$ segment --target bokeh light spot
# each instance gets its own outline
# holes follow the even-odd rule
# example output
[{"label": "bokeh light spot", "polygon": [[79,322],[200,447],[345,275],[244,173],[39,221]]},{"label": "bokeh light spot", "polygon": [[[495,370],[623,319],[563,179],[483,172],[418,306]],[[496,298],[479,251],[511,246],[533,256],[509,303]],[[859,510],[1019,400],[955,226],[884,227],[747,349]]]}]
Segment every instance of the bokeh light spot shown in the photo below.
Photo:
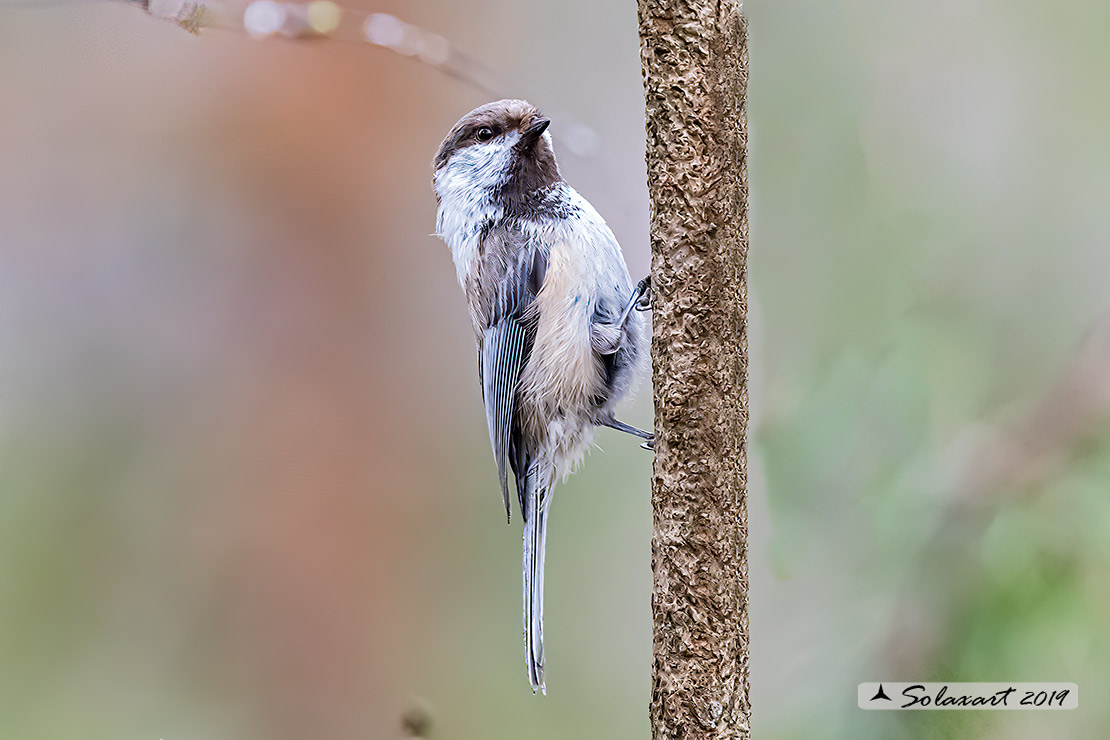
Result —
[{"label": "bokeh light spot", "polygon": [[286,10],[281,4],[272,0],[257,0],[249,5],[245,10],[243,23],[246,31],[256,37],[263,37],[274,34],[282,29],[286,20]]},{"label": "bokeh light spot", "polygon": [[383,13],[374,13],[368,17],[365,26],[365,36],[372,44],[393,48],[400,46],[403,42],[405,33],[404,24],[394,16]]},{"label": "bokeh light spot", "polygon": [[307,5],[307,18],[309,25],[314,32],[321,34],[330,34],[339,28],[342,10],[336,3],[329,0],[315,0]]}]

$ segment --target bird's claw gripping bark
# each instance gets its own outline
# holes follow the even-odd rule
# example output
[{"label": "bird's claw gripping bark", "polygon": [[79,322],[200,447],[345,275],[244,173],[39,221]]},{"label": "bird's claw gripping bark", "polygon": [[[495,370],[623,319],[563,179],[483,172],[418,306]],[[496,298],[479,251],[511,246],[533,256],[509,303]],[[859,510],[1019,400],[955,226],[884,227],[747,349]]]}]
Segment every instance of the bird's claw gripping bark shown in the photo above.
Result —
[{"label": "bird's claw gripping bark", "polygon": [[620,317],[618,324],[622,328],[633,310],[644,311],[650,310],[651,306],[650,295],[651,297],[651,280],[650,275],[642,279],[638,283]]},{"label": "bird's claw gripping bark", "polygon": [[649,275],[641,280],[638,284],[634,295],[638,296],[635,301],[635,309],[641,312],[651,310],[651,276]]}]

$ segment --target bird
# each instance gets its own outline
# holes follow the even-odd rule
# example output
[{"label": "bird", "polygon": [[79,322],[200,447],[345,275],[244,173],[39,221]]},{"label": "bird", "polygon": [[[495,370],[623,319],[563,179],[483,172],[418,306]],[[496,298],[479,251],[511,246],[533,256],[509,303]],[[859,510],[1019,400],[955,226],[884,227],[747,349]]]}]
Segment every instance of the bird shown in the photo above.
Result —
[{"label": "bird", "polygon": [[644,312],[650,308],[650,276],[633,285],[618,241],[597,210],[562,178],[554,153],[548,118],[526,100],[507,99],[485,104],[467,113],[450,129],[433,159],[433,184],[437,199],[436,233],[449,247],[477,340],[479,380],[507,521],[511,521],[509,471],[513,479],[523,522],[522,620],[527,674],[532,691],[545,693],[543,640],[543,581],[546,529],[555,481],[574,472],[592,443],[595,426],[606,426],[640,437],[651,450],[654,435],[616,420],[614,407],[633,387],[648,354]]}]

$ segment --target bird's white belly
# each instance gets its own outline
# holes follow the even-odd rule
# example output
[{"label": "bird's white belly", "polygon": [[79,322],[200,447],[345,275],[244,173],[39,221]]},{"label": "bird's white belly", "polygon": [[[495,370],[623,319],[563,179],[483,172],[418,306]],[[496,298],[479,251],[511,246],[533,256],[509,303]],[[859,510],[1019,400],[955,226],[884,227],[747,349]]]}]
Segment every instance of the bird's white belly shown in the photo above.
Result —
[{"label": "bird's white belly", "polygon": [[536,299],[538,322],[534,346],[521,377],[519,407],[525,431],[536,439],[557,444],[556,465],[560,473],[567,474],[573,470],[592,440],[592,430],[597,397],[604,392],[604,370],[601,359],[593,350],[590,339],[594,306],[587,289],[592,283],[585,274],[589,269],[583,250],[572,241],[559,241],[552,245],[543,287]]}]

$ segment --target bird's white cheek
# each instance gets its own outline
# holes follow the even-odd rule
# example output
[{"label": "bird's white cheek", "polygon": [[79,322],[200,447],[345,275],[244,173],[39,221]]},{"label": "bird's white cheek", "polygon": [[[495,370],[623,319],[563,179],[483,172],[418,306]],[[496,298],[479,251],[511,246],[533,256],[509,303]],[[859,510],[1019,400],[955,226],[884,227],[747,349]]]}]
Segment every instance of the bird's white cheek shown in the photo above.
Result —
[{"label": "bird's white cheek", "polygon": [[479,250],[480,235],[485,224],[502,218],[502,209],[492,195],[501,186],[512,161],[512,149],[520,136],[513,132],[488,143],[472,145],[456,152],[435,175],[434,184],[439,200],[437,219],[437,233],[451,249],[460,283],[464,283]]},{"label": "bird's white cheek", "polygon": [[[460,150],[455,153],[441,171],[444,175],[443,188],[476,191],[488,191],[500,186],[512,161],[512,148],[520,138],[516,132],[503,135],[487,143],[473,145]],[[441,178],[437,174],[436,187],[442,198],[444,194],[440,182]]]}]

